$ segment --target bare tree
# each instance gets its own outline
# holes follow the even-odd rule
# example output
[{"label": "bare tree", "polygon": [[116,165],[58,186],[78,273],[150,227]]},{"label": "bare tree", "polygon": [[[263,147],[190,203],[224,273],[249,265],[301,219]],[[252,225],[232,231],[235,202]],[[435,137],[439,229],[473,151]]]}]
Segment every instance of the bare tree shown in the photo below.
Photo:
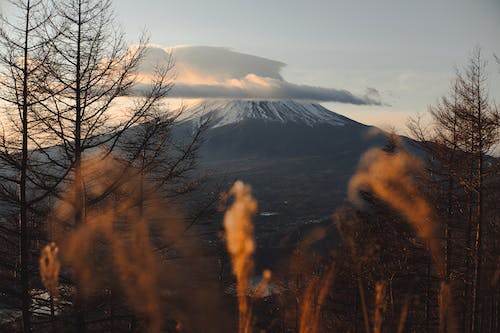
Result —
[{"label": "bare tree", "polygon": [[[489,214],[486,210],[488,198],[494,189],[491,187],[495,181],[495,169],[493,163],[486,163],[488,156],[500,141],[499,135],[498,110],[490,101],[487,92],[486,63],[479,47],[473,51],[468,64],[462,72],[458,70],[449,97],[444,97],[434,106],[430,107],[430,114],[432,119],[431,128],[425,128],[417,121],[410,122],[410,129],[429,158],[428,167],[431,177],[436,204],[444,207],[441,217],[445,220],[446,258],[448,276],[463,276],[464,296],[462,300],[462,327],[471,332],[477,332],[483,329],[481,325],[482,301],[484,287],[482,267],[485,260],[484,256],[486,228],[493,224],[486,219]],[[465,270],[456,260],[465,261]],[[455,264],[451,258],[455,248]]]},{"label": "bare tree", "polygon": [[30,191],[36,185],[38,176],[35,170],[37,164],[31,151],[37,121],[33,115],[33,111],[43,98],[38,89],[38,82],[48,57],[48,53],[44,51],[47,41],[45,37],[52,39],[56,36],[42,35],[40,32],[47,23],[47,11],[42,1],[9,1],[11,14],[17,13],[17,19],[9,19],[1,16],[0,42],[2,49],[0,56],[1,69],[0,90],[0,98],[6,107],[2,121],[2,131],[0,143],[1,183],[0,190],[1,199],[18,212],[19,245],[20,261],[21,294],[23,329],[26,333],[31,330],[30,307],[31,303],[30,288],[30,259],[31,243],[29,214],[34,203],[44,198]]},{"label": "bare tree", "polygon": [[[39,118],[50,132],[59,150],[51,160],[60,170],[73,170],[69,173],[75,182],[81,182],[80,167],[84,153],[90,150],[95,151],[99,147],[105,155],[111,153],[118,139],[126,129],[141,121],[153,104],[166,95],[170,87],[166,80],[166,72],[160,74],[149,95],[142,103],[120,120],[112,121],[114,107],[118,97],[127,95],[134,84],[136,77],[134,72],[145,51],[145,39],[136,48],[127,48],[122,35],[114,26],[111,1],[77,0],[79,1],[54,1],[55,14],[51,19],[47,34],[56,33],[60,34],[60,38],[47,45],[51,60],[46,73],[47,89],[51,97],[43,103],[43,108],[39,113]],[[81,209],[78,209],[75,218],[76,225],[82,221],[83,204],[84,198],[81,198]]]},{"label": "bare tree", "polygon": [[480,312],[481,285],[485,230],[487,226],[485,218],[485,178],[488,172],[485,163],[486,156],[499,141],[498,112],[490,102],[487,92],[487,86],[486,63],[479,48],[475,48],[464,73],[458,75],[459,93],[464,107],[459,117],[469,126],[463,129],[471,142],[470,151],[472,158],[471,173],[473,181],[475,195],[474,230],[474,269],[472,279],[472,309],[471,332],[481,331],[480,322]]},{"label": "bare tree", "polygon": [[[85,219],[85,214],[90,205],[102,198],[87,198],[82,170],[82,163],[85,158],[101,154],[102,158],[118,151],[117,146],[124,133],[135,125],[149,120],[153,111],[157,112],[163,99],[171,88],[170,64],[163,68],[159,68],[149,85],[149,89],[141,91],[142,95],[129,106],[120,105],[119,98],[131,95],[137,81],[137,69],[145,54],[147,42],[143,37],[135,47],[128,47],[121,32],[116,26],[110,0],[101,1],[91,0],[58,1],[51,1],[53,12],[45,29],[45,36],[58,35],[57,39],[49,39],[43,50],[50,56],[44,67],[44,80],[40,84],[40,89],[46,97],[37,109],[37,118],[44,132],[43,140],[36,141],[37,147],[52,166],[52,176],[67,184],[74,183],[76,198],[66,198],[59,196],[61,187],[56,188],[50,193],[60,200],[70,200],[74,207],[74,218],[66,223],[75,227],[81,224]],[[85,330],[85,311],[82,298],[77,297],[76,302],[77,328],[81,331]],[[44,149],[41,143],[53,145],[50,149]],[[103,193],[113,193],[111,189]]]},{"label": "bare tree", "polygon": [[[42,132],[35,143],[41,154],[51,165],[51,176],[66,184],[70,184],[76,196],[71,198],[61,195],[62,186],[54,188],[51,194],[61,201],[69,201],[73,207],[73,217],[62,222],[69,228],[76,228],[84,222],[86,213],[114,195],[132,173],[139,173],[143,179],[139,205],[143,205],[149,194],[161,192],[170,199],[179,198],[190,193],[204,182],[204,176],[195,173],[198,150],[202,141],[201,135],[207,124],[201,124],[187,136],[174,138],[173,127],[182,111],[167,113],[163,98],[167,96],[172,86],[171,70],[174,62],[170,59],[166,65],[158,67],[154,75],[144,84],[138,84],[138,69],[147,52],[147,40],[142,37],[138,45],[130,47],[125,43],[123,35],[116,27],[110,1],[86,0],[58,1],[53,0],[52,4],[54,12],[45,28],[45,36],[57,35],[58,39],[50,39],[45,48],[50,60],[44,67],[44,80],[39,89],[45,96],[36,110],[37,119],[41,124]],[[82,164],[86,159],[98,156],[103,159],[111,156],[124,165],[123,172],[113,174],[117,177],[105,185],[109,187],[101,192],[99,196],[93,196],[86,193],[86,185],[93,181],[82,174]],[[83,299],[76,299],[77,327],[82,332],[85,328]],[[193,224],[210,207],[213,200],[207,200],[191,219]],[[171,244],[158,245],[158,251]],[[44,149],[49,143],[52,147]]]}]

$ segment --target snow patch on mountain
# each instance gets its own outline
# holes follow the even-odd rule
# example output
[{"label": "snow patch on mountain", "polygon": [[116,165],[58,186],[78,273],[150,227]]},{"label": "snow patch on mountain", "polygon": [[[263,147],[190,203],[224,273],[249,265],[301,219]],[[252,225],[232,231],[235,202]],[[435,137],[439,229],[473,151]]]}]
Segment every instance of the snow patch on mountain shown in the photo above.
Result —
[{"label": "snow patch on mountain", "polygon": [[306,125],[311,127],[320,124],[327,124],[335,126],[343,126],[354,121],[333,112],[316,103],[301,102],[293,101],[273,101],[239,100],[206,100],[184,111],[179,121],[183,122],[192,121],[201,121],[209,119],[210,128],[215,128],[239,123],[248,120],[263,120],[267,122],[294,123]]}]

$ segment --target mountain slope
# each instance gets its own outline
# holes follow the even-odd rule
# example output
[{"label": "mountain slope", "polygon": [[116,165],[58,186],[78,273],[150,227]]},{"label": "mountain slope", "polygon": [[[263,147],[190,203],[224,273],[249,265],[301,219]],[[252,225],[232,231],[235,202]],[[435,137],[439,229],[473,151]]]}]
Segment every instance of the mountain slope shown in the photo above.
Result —
[{"label": "mountain slope", "polygon": [[[220,183],[227,189],[237,178],[249,184],[258,202],[259,212],[254,220],[259,244],[257,254],[258,261],[271,268],[297,246],[296,242],[318,226],[331,226],[330,236],[324,241],[331,247],[335,246],[337,237],[330,218],[336,207],[345,201],[348,181],[356,170],[359,160],[363,153],[372,147],[380,147],[386,143],[385,135],[372,127],[361,124],[326,109],[319,104],[290,101],[252,101],[231,100],[227,101],[206,101],[186,111],[178,129],[188,131],[205,119],[209,119],[209,125],[204,135],[200,161],[204,170],[208,170],[213,181]],[[218,228],[222,216],[216,216],[211,223],[206,224],[207,228]]]},{"label": "mountain slope", "polygon": [[311,127],[320,124],[327,124],[337,126],[342,126],[353,123],[353,121],[345,117],[330,111],[319,104],[315,103],[288,101],[266,101],[244,100],[206,100],[189,109],[183,114],[182,121],[190,121],[204,119],[210,119],[211,123],[210,127],[215,128],[239,123],[248,120],[259,120],[268,122],[283,123],[293,123],[306,125]]},{"label": "mountain slope", "polygon": [[359,159],[363,153],[371,147],[385,145],[386,139],[382,133],[372,135],[373,128],[354,121],[330,111],[317,104],[286,101],[252,101],[231,100],[227,101],[208,101],[187,110],[179,128],[189,129],[197,124],[203,119],[209,119],[209,124],[201,150],[201,162],[204,167],[210,169],[215,178],[224,180],[229,184],[236,179],[240,179],[252,185],[255,194],[259,201],[261,212],[276,212],[273,218],[266,217],[266,220],[274,219],[284,223],[297,223],[329,217],[335,207],[344,201],[348,180],[356,170]]},{"label": "mountain slope", "polygon": [[[283,158],[303,158],[307,156],[326,157],[330,156],[348,155],[357,159],[357,151],[366,150],[367,146],[375,137],[367,138],[368,127],[331,111],[318,104],[288,101],[215,100],[203,102],[184,112],[180,127],[192,127],[205,120],[209,121],[205,142],[202,148],[202,154],[205,161],[231,160],[245,158],[260,159],[262,163]],[[232,164],[226,166],[232,169]]]}]

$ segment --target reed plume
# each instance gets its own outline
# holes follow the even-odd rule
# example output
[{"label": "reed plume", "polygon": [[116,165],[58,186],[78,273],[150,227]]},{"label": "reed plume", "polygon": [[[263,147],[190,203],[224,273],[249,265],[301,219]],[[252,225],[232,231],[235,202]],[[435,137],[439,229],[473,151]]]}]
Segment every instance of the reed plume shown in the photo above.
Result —
[{"label": "reed plume", "polygon": [[380,149],[371,149],[363,155],[356,173],[349,182],[348,193],[349,200],[357,205],[363,204],[360,195],[360,191],[370,191],[402,214],[413,227],[421,239],[426,242],[440,277],[444,277],[444,259],[440,243],[436,238],[437,226],[433,220],[431,207],[416,186],[413,176],[419,174],[422,169],[420,161],[406,152],[388,153]]},{"label": "reed plume", "polygon": [[414,176],[420,173],[422,169],[420,161],[406,152],[388,153],[380,149],[370,149],[361,159],[357,172],[351,179],[349,183],[348,194],[350,201],[357,205],[362,205],[362,200],[360,196],[360,191],[370,191],[401,213],[416,231],[418,236],[426,243],[436,268],[438,276],[441,280],[440,289],[440,303],[441,325],[447,324],[447,330],[452,332],[456,331],[451,303],[451,294],[450,287],[445,275],[445,261],[441,245],[436,237],[437,226],[433,218],[431,207],[415,185]]},{"label": "reed plume", "polygon": [[374,322],[373,333],[382,333],[382,324],[383,324],[386,307],[386,285],[385,281],[378,281],[375,286],[376,295],[375,300],[375,305]]},{"label": "reed plume", "polygon": [[309,280],[302,299],[301,308],[299,328],[299,333],[315,333],[318,331],[320,324],[320,320],[321,308],[324,302],[333,279],[335,267],[333,264],[324,277],[314,276]]},{"label": "reed plume", "polygon": [[405,301],[401,310],[400,317],[398,323],[397,333],[403,333],[405,328],[406,322],[408,315],[411,300],[411,296],[409,295],[408,294],[405,298]]},{"label": "reed plume", "polygon": [[[63,264],[70,268],[78,283],[78,291],[89,298],[94,292],[105,289],[112,290],[116,294],[123,295],[129,308],[144,319],[144,325],[148,332],[156,333],[161,331],[163,320],[160,297],[159,282],[159,271],[160,261],[154,247],[155,237],[162,237],[167,222],[171,222],[168,228],[176,228],[176,216],[167,210],[168,204],[154,194],[146,192],[147,185],[136,170],[122,165],[112,158],[87,160],[83,163],[81,173],[85,180],[84,187],[73,184],[63,194],[63,199],[58,205],[51,219],[56,238],[61,247],[61,255]],[[72,223],[79,203],[75,201],[83,196],[86,203],[82,223],[78,224]],[[80,188],[86,188],[83,195],[77,193]],[[99,203],[87,209],[93,200]]]},{"label": "reed plume", "polygon": [[252,294],[252,297],[260,298],[261,297],[265,297],[266,295],[266,290],[268,287],[272,276],[272,272],[267,269],[263,271],[261,280],[257,286]]},{"label": "reed plume", "polygon": [[440,323],[439,330],[441,333],[450,332],[459,332],[457,325],[455,316],[452,305],[452,289],[450,285],[447,281],[441,281],[439,293],[438,297],[439,307],[439,325]]},{"label": "reed plume", "polygon": [[253,236],[253,229],[252,218],[257,209],[257,203],[252,196],[251,192],[251,188],[240,181],[237,181],[228,193],[234,197],[234,202],[226,212],[224,218],[225,237],[227,249],[231,256],[232,264],[232,271],[236,278],[239,312],[239,333],[250,332],[251,320],[251,311],[248,304],[247,296],[249,284],[249,279],[254,267],[252,256],[255,251],[255,242]]},{"label": "reed plume", "polygon": [[55,243],[51,242],[42,249],[40,257],[39,262],[40,275],[43,286],[47,289],[51,296],[57,298],[58,296],[58,283],[60,267],[60,263],[58,255],[59,249]]}]

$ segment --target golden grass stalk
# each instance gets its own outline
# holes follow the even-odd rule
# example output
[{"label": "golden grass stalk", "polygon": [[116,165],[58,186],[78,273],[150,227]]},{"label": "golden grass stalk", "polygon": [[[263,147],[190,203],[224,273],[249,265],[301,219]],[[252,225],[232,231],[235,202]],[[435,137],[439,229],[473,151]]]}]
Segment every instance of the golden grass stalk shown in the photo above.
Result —
[{"label": "golden grass stalk", "polygon": [[257,209],[257,203],[251,195],[251,188],[240,181],[236,181],[229,193],[234,197],[234,202],[228,209],[225,214],[224,218],[225,238],[228,252],[230,253],[232,261],[232,270],[237,282],[237,289],[239,313],[239,333],[245,333],[250,331],[251,323],[251,311],[248,304],[247,296],[249,284],[249,279],[254,267],[252,256],[255,251],[255,244],[253,236],[253,229],[252,218]]},{"label": "golden grass stalk", "polygon": [[266,290],[269,285],[272,276],[272,272],[267,269],[263,271],[262,275],[262,279],[259,283],[255,289],[255,291],[252,295],[252,296],[257,298],[264,297],[266,294]]},{"label": "golden grass stalk", "polygon": [[315,333],[318,331],[320,322],[321,308],[327,295],[334,276],[334,265],[332,265],[325,277],[321,278],[317,276],[312,277],[308,283],[303,296],[301,305],[301,309],[299,327],[299,333]]},{"label": "golden grass stalk", "polygon": [[399,321],[398,324],[397,333],[403,333],[405,328],[406,322],[408,315],[411,298],[410,295],[408,295],[405,300],[405,302],[402,308]]},{"label": "golden grass stalk", "polygon": [[386,307],[386,285],[385,281],[377,281],[375,288],[376,292],[375,305],[374,322],[373,333],[382,333],[382,326],[384,319]]},{"label": "golden grass stalk", "polygon": [[440,284],[440,288],[438,297],[439,307],[439,322],[439,333],[454,332],[459,332],[458,328],[456,324],[456,320],[453,309],[451,299],[452,301],[452,290],[450,285],[448,282],[442,281]]},{"label": "golden grass stalk", "polygon": [[444,259],[441,246],[435,236],[437,227],[433,220],[430,206],[418,189],[415,184],[413,176],[421,172],[422,168],[418,159],[405,152],[393,153],[387,153],[380,149],[372,149],[363,155],[357,172],[351,179],[349,183],[348,195],[351,202],[358,204],[362,202],[359,193],[363,190],[372,192],[378,197],[400,212],[414,228],[420,238],[426,242],[440,277],[444,277]]},{"label": "golden grass stalk", "polygon": [[60,267],[61,267],[58,255],[59,249],[55,243],[51,242],[42,249],[39,261],[40,275],[43,286],[47,289],[51,296],[58,298],[58,282]]},{"label": "golden grass stalk", "polygon": [[370,149],[362,158],[357,172],[351,179],[349,183],[348,195],[351,202],[361,204],[360,191],[371,191],[379,198],[400,212],[413,227],[421,239],[426,242],[437,271],[438,276],[441,280],[439,300],[440,312],[440,325],[450,332],[455,332],[456,328],[452,308],[452,295],[450,285],[446,282],[445,269],[445,261],[441,245],[436,236],[437,226],[433,219],[431,207],[415,185],[414,175],[422,172],[421,163],[413,156],[405,152],[387,153],[380,149]]},{"label": "golden grass stalk", "polygon": [[[165,222],[169,221],[168,228],[175,228],[175,218],[166,210],[168,205],[152,193],[149,193],[147,206],[145,202],[145,196],[142,190],[146,185],[139,173],[131,168],[126,169],[111,157],[104,159],[86,160],[82,165],[81,173],[85,182],[84,187],[74,184],[66,190],[51,219],[56,238],[61,247],[61,261],[70,268],[78,283],[78,291],[85,296],[91,296],[97,290],[107,289],[111,288],[124,295],[125,300],[130,309],[144,318],[144,327],[148,332],[157,333],[161,331],[163,322],[159,288],[159,261],[153,245],[153,237],[150,233],[153,227],[161,234]],[[87,202],[95,198],[101,198],[98,206],[86,207],[82,223],[76,224],[72,223],[81,203],[77,200],[83,196]],[[78,191],[85,187],[85,193],[79,196]]]}]

